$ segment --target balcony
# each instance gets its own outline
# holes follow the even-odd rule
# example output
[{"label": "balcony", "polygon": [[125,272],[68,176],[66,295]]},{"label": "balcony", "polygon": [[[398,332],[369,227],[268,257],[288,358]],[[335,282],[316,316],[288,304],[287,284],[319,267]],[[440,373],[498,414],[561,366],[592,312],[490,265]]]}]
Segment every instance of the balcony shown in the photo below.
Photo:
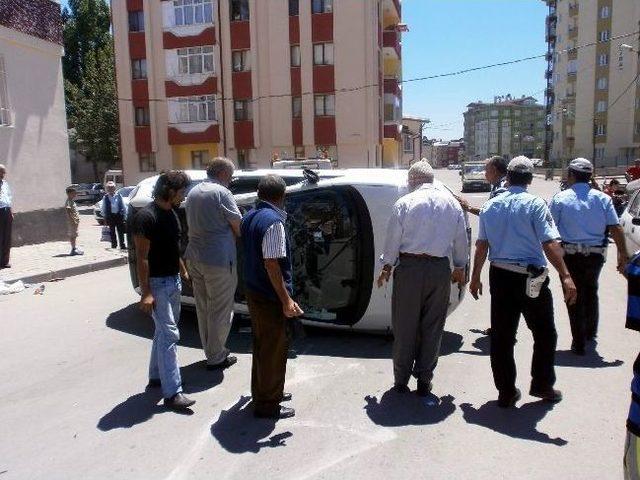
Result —
[{"label": "balcony", "polygon": [[176,123],[168,125],[168,141],[169,145],[183,145],[207,143],[220,143],[220,136],[219,125],[215,122],[194,122],[192,123]]},{"label": "balcony", "polygon": [[393,139],[397,141],[399,141],[401,136],[400,131],[400,126],[397,124],[385,124],[384,127],[384,138],[387,139]]},{"label": "balcony", "polygon": [[394,26],[401,22],[401,6],[399,0],[384,0],[383,5],[383,22],[385,27]]},{"label": "balcony", "polygon": [[548,81],[549,80],[553,77],[553,70],[551,69],[547,69],[545,72],[545,77]]},{"label": "balcony", "polygon": [[398,97],[400,97],[402,94],[401,84],[398,78],[394,76],[385,76],[384,81],[384,94],[392,94]]},{"label": "balcony", "polygon": [[547,26],[546,35],[546,42],[548,43],[556,40],[557,34],[557,30],[555,25],[551,26],[549,25]]},{"label": "balcony", "polygon": [[383,44],[385,57],[392,57],[397,59],[401,58],[401,33],[394,30],[387,30],[383,32]]},{"label": "balcony", "polygon": [[574,16],[578,14],[579,12],[579,7],[578,3],[574,2],[573,2],[569,4],[569,14],[570,16]]},{"label": "balcony", "polygon": [[568,33],[569,39],[573,39],[571,40],[577,39],[578,35],[578,27],[576,26],[571,26],[570,28],[569,26]]}]

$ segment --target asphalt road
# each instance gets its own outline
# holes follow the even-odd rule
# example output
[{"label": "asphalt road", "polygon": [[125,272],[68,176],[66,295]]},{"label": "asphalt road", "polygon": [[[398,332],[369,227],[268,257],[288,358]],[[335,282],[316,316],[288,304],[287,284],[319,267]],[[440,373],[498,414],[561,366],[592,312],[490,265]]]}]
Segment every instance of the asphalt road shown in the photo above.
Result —
[{"label": "asphalt road", "polygon": [[[488,339],[478,332],[488,326],[488,296],[475,303],[469,296],[448,320],[442,355],[434,380],[434,393],[442,398],[439,406],[426,406],[416,395],[400,396],[389,391],[392,384],[391,344],[388,338],[313,330],[294,347],[287,375],[287,390],[293,392],[297,417],[279,422],[254,421],[249,410],[250,334],[243,329],[232,334],[231,347],[240,359],[237,365],[221,374],[204,371],[194,315],[184,314],[179,357],[188,394],[198,401],[191,416],[163,411],[158,393],[145,391],[152,323],[135,309],[136,296],[129,287],[127,269],[123,267],[48,284],[43,297],[27,293],[0,298],[2,346],[0,409],[0,479],[241,478],[281,479],[410,478],[447,479],[621,479],[621,462],[633,361],[638,349],[637,334],[624,330],[625,284],[611,260],[604,269],[601,284],[601,328],[597,352],[583,358],[571,356],[568,320],[555,275],[552,280],[558,329],[557,386],[564,391],[565,401],[552,407],[527,396],[532,338],[522,322],[516,347],[520,387],[524,394],[517,408],[508,411],[497,409],[488,356]],[[549,198],[557,184],[536,179],[533,190]],[[438,172],[438,178],[459,189],[456,172]],[[479,205],[486,197],[485,193],[466,195]]]}]

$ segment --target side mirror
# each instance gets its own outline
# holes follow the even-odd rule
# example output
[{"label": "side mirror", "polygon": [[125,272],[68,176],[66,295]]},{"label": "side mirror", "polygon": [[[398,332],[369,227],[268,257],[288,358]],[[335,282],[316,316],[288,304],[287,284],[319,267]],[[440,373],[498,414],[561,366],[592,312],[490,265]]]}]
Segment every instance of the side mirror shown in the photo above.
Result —
[{"label": "side mirror", "polygon": [[640,226],[640,218],[636,217],[635,216],[632,220],[632,224],[636,226]]}]

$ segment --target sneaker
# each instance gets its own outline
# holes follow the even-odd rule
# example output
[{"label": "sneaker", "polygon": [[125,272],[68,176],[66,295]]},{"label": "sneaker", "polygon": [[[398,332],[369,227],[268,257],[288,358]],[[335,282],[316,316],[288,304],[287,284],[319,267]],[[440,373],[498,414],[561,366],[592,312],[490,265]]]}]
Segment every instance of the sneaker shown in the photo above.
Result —
[{"label": "sneaker", "polygon": [[178,393],[173,396],[169,398],[164,398],[164,405],[169,409],[176,411],[183,411],[188,409],[196,403],[195,401],[190,399],[181,393]]},{"label": "sneaker", "polygon": [[514,392],[500,392],[498,398],[498,406],[502,408],[510,408],[516,405],[517,401],[521,399],[521,394],[520,390],[516,388]]}]

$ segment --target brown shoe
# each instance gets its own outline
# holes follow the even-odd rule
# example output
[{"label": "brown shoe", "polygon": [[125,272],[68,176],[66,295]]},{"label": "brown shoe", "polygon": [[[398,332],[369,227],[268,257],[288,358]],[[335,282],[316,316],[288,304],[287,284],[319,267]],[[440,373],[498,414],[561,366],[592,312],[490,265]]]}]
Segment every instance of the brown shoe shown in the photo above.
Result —
[{"label": "brown shoe", "polygon": [[254,416],[257,418],[261,418],[274,419],[274,420],[290,418],[295,416],[295,410],[292,408],[281,406],[279,406],[279,409],[273,412],[266,412],[254,411]]},{"label": "brown shoe", "polygon": [[552,403],[556,403],[560,402],[563,398],[561,391],[554,389],[550,387],[541,389],[531,387],[529,394],[534,397],[540,398],[545,401]]},{"label": "brown shoe", "polygon": [[176,393],[173,397],[164,399],[164,405],[169,409],[176,411],[183,411],[188,409],[196,403],[195,401],[190,399],[181,393]]}]

